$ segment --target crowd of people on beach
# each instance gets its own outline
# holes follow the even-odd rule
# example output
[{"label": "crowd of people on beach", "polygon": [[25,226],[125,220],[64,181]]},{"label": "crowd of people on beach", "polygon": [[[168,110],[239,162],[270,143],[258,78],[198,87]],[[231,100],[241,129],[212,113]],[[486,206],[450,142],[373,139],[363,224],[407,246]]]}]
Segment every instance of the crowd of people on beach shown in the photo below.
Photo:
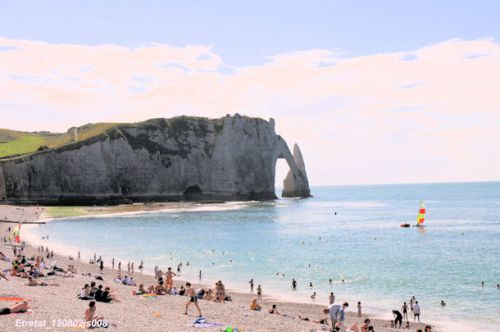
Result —
[{"label": "crowd of people on beach", "polygon": [[[169,266],[165,272],[155,266],[156,284],[146,287],[141,283],[133,294],[137,295],[154,296],[173,295],[187,297],[183,313],[187,314],[190,307],[194,307],[199,317],[203,316],[198,300],[212,301],[222,304],[233,299],[226,292],[226,288],[221,280],[217,281],[212,288],[201,287],[197,289],[189,282],[176,287],[173,280],[181,270],[182,262],[177,267],[177,274]],[[41,282],[37,279],[48,276],[74,277],[77,273],[74,265],[70,264],[66,270],[57,266],[55,260],[48,265],[45,260],[53,258],[53,252],[46,247],[41,246],[36,249],[41,255],[28,258],[20,253],[12,259],[0,252],[0,259],[11,263],[10,277],[26,278],[29,286],[57,286],[60,284]],[[317,323],[333,331],[350,331],[354,332],[375,331],[369,319],[365,319],[360,325],[354,324],[347,329],[345,325],[345,313],[350,304],[346,302],[342,304],[335,303],[335,296],[332,291],[328,296],[329,305],[322,310],[323,319],[315,320],[300,315],[291,318]],[[108,286],[95,282],[104,280],[100,275],[96,275],[93,281],[84,285],[76,296],[79,300],[89,301],[89,305],[85,312],[85,319],[89,322],[100,321],[104,318],[96,316],[96,303],[107,303],[120,302],[114,291]],[[408,309],[412,312],[415,320],[420,321],[420,307],[416,299],[412,296],[409,307],[405,302],[400,310],[393,310],[394,318],[390,327],[411,328],[408,319]],[[127,274],[122,278],[121,262],[118,262],[118,273],[113,281],[122,285],[137,287],[135,279]],[[254,311],[261,311],[262,307],[258,302],[262,297],[262,288],[260,283],[257,287],[257,297],[252,299],[248,309]],[[2,315],[11,312],[18,312],[29,307],[26,301],[20,301],[10,307],[2,309]],[[273,304],[267,311],[268,314],[289,317],[278,310],[277,304]],[[102,274],[104,264],[101,256],[94,255],[93,264],[99,264],[99,270]],[[127,271],[130,275],[134,274],[134,264],[130,262],[127,265]],[[357,303],[357,318],[362,318],[361,301]],[[254,292],[254,279],[250,279],[250,292]],[[297,281],[292,279],[292,288],[296,289]],[[0,272],[0,278],[8,279],[6,275]],[[144,264],[141,260],[140,267],[141,272]],[[115,259],[112,259],[112,270],[114,267]],[[403,319],[406,319],[406,325],[402,325]],[[429,326],[424,332],[431,331]]]},{"label": "crowd of people on beach", "polygon": [[[113,281],[121,285],[139,287],[131,293],[135,295],[158,296],[169,295],[186,297],[184,313],[188,314],[189,308],[194,307],[199,317],[203,316],[199,300],[211,301],[223,304],[227,301],[232,301],[231,297],[226,292],[226,288],[221,280],[217,281],[212,288],[202,287],[196,289],[189,281],[175,287],[173,279],[180,275],[183,265],[179,262],[174,273],[169,266],[166,272],[155,266],[154,274],[157,282],[146,287],[143,283],[137,285],[133,276],[136,271],[134,262],[126,262],[127,274],[122,278],[122,261],[117,261],[117,274]],[[38,255],[27,258],[22,253],[22,248],[12,259],[0,252],[0,260],[7,261],[11,264],[11,268],[6,271],[0,271],[0,279],[8,279],[8,277],[27,278],[27,286],[58,286],[58,283],[38,281],[46,276],[73,277],[77,274],[75,266],[70,263],[66,269],[59,268],[54,261],[48,263],[54,256],[54,252],[47,247],[41,246],[37,248]],[[340,304],[335,302],[336,298],[332,291],[328,297],[329,306],[320,311],[324,318],[318,319],[309,318],[301,315],[290,318],[322,324],[324,328],[334,331],[350,331],[355,332],[376,331],[369,318],[363,319],[361,302],[357,302],[357,316],[361,323],[346,327],[345,311],[350,307],[347,302]],[[107,303],[121,302],[116,294],[108,285],[96,283],[104,280],[100,275],[94,275],[95,281],[86,284],[78,291],[77,298],[84,301],[90,301],[84,315],[87,322],[93,322],[104,319],[96,315],[96,307],[98,302]],[[421,308],[415,297],[411,297],[408,306],[406,301],[400,310],[393,310],[394,320],[390,322],[392,328],[410,328],[409,313],[413,313],[413,320],[420,322]],[[5,314],[29,310],[28,301],[17,301],[13,306],[0,309],[0,314]],[[257,284],[256,297],[251,300],[248,308],[252,311],[264,311],[259,302],[263,297],[262,285]],[[101,256],[94,255],[88,263],[97,265],[101,275],[104,269],[104,262]],[[278,309],[278,304],[273,304],[265,312],[270,315],[278,315],[289,317]],[[298,286],[298,281],[292,278],[291,289],[296,290]],[[249,280],[250,292],[254,292],[255,279]],[[111,269],[115,270],[115,260],[114,257],[111,261]],[[142,274],[144,267],[142,260],[138,268]],[[286,277],[284,273],[278,272],[277,276],[281,278]],[[315,300],[318,293],[314,292],[310,299]],[[424,332],[431,332],[431,327],[427,326]],[[198,279],[202,280],[202,271],[200,270]],[[76,257],[81,258],[80,251]],[[314,287],[310,281],[309,288]],[[70,255],[69,260],[74,260]]]}]

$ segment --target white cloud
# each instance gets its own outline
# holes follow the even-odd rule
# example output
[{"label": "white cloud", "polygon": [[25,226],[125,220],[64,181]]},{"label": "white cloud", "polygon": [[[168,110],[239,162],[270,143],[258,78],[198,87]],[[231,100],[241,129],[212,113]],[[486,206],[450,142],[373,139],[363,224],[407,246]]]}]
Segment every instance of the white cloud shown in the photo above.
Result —
[{"label": "white cloud", "polygon": [[82,46],[0,38],[0,126],[24,130],[65,130],[70,126],[99,121],[138,121],[153,117],[168,117],[181,114],[191,114],[215,117],[237,112],[244,114],[276,118],[278,131],[291,143],[298,141],[305,156],[311,182],[317,184],[498,179],[500,167],[500,99],[497,92],[500,82],[500,45],[489,39],[469,41],[454,40],[402,52],[346,58],[327,50],[306,50],[273,56],[263,65],[234,68],[229,74],[222,60],[209,46],[176,47],[159,44],[130,47],[114,45]]}]

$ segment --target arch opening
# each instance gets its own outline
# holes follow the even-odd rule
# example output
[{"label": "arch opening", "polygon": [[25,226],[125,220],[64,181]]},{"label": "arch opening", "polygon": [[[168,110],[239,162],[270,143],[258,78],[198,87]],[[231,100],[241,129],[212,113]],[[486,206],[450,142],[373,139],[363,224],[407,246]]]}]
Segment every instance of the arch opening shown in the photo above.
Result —
[{"label": "arch opening", "polygon": [[282,198],[282,193],[284,181],[287,175],[290,170],[288,163],[285,158],[277,158],[275,165],[275,182],[274,186],[275,190],[275,194],[278,198]]}]

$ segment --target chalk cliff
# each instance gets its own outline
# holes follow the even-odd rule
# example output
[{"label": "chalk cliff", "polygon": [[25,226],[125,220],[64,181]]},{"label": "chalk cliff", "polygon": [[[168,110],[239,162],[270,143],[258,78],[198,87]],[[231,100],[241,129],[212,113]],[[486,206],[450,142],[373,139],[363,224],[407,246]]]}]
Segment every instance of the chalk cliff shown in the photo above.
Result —
[{"label": "chalk cliff", "polygon": [[177,117],[169,119],[154,119],[134,124],[119,124],[94,137],[56,148],[44,150],[25,156],[0,160],[0,200],[11,202],[35,202],[47,204],[92,204],[160,200],[202,200],[275,199],[275,166],[278,158],[285,158],[291,170],[285,182],[283,194],[287,196],[309,197],[309,188],[304,163],[297,145],[292,156],[285,141],[275,133],[274,122],[237,115],[211,119],[195,117]]},{"label": "chalk cliff", "polygon": [[291,163],[290,169],[284,181],[284,184],[282,194],[283,197],[311,197],[310,192],[305,165],[302,154],[298,145],[294,144],[293,154],[293,158],[296,163]]}]

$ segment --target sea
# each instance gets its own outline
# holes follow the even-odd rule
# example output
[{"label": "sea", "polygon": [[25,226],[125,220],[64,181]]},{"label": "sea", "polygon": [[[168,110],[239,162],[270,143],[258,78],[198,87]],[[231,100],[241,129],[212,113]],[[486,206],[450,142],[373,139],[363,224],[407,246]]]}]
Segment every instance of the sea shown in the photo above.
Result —
[{"label": "sea", "polygon": [[[189,210],[173,210],[133,215],[60,219],[28,229],[27,237],[38,242],[44,236],[49,235],[48,246],[75,255],[78,249],[86,260],[96,253],[109,266],[112,258],[121,261],[124,268],[127,261],[134,261],[136,268],[143,259],[146,272],[152,272],[156,265],[165,271],[170,265],[175,272],[178,264],[182,262],[181,279],[198,282],[198,274],[202,270],[202,282],[212,285],[215,280],[222,280],[228,289],[249,292],[249,280],[254,279],[256,288],[260,284],[264,294],[287,300],[309,302],[312,292],[318,293],[315,303],[327,304],[329,292],[334,292],[337,302],[349,302],[352,311],[356,311],[357,301],[361,302],[363,311],[382,318],[392,318],[392,311],[415,296],[421,307],[421,320],[439,325],[443,331],[500,331],[500,246],[500,182],[333,186],[312,187],[312,199],[280,199],[264,202],[230,202],[222,204],[200,204]],[[421,199],[426,203],[425,227],[400,228],[401,223],[415,224]],[[297,290],[291,289],[292,277],[298,281]]]}]

